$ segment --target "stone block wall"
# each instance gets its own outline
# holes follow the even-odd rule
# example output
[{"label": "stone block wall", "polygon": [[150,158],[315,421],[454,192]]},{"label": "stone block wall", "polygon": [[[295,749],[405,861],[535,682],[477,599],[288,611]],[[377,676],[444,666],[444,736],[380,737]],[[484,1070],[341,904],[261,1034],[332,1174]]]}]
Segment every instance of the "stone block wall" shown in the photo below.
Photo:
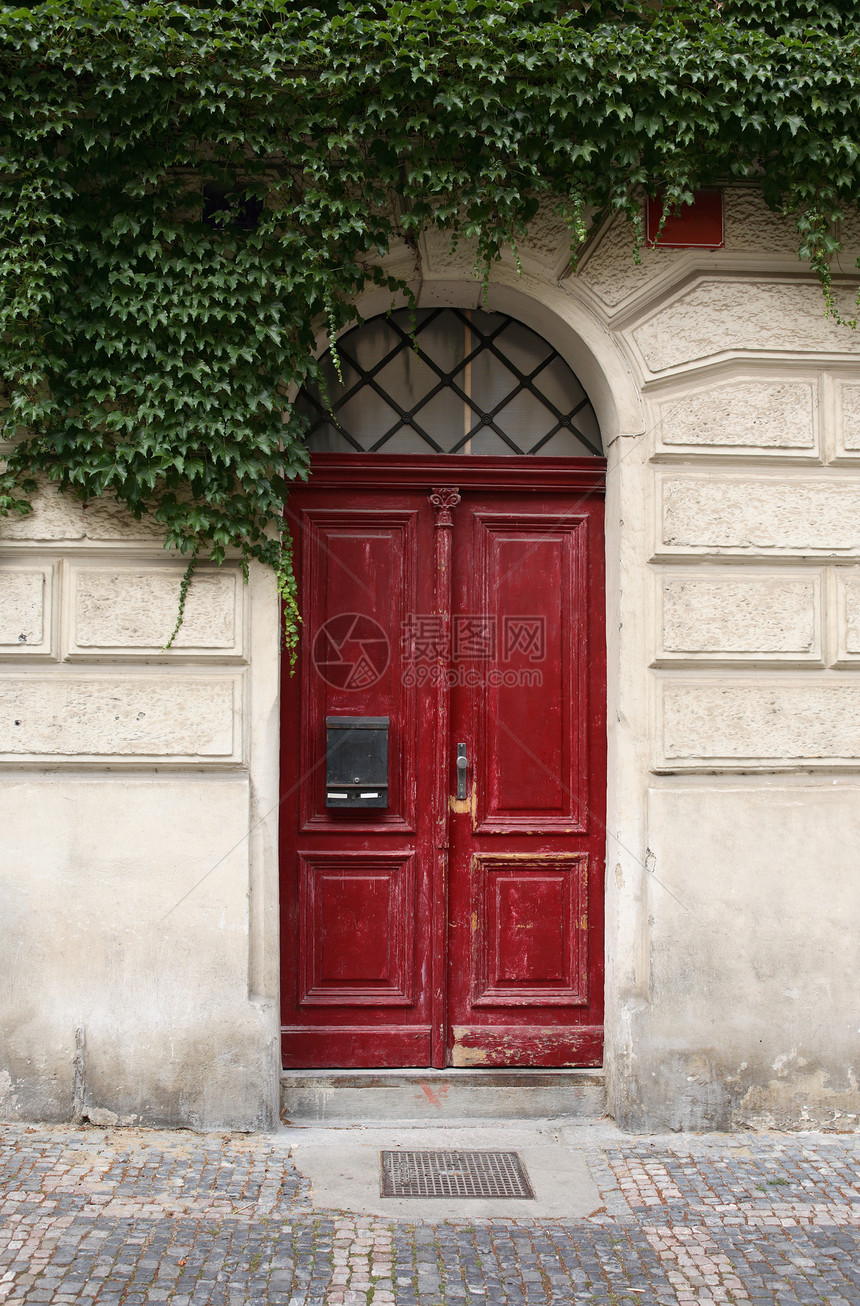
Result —
[{"label": "stone block wall", "polygon": [[0,1012],[4,1051],[0,1068],[0,1117],[267,1129],[278,1118],[277,937],[263,900],[276,880],[278,621],[273,582],[257,569],[246,587],[237,566],[201,567],[188,595],[184,623],[170,651],[163,649],[175,624],[183,561],[164,554],[156,530],[133,521],[108,502],[85,507],[45,490],[33,515],[0,522],[0,910],[4,938]]},{"label": "stone block wall", "polygon": [[[826,317],[820,288],[797,263],[790,226],[766,212],[753,189],[741,188],[726,195],[726,246],[720,251],[646,250],[642,268],[629,266],[630,233],[620,226],[604,231],[583,263],[578,287],[629,361],[643,400],[643,434],[620,442],[612,462],[623,518],[607,525],[608,562],[616,550],[622,585],[609,617],[621,628],[616,724],[615,746],[637,754],[633,774],[644,804],[633,817],[631,795],[610,814],[610,1005],[608,1068],[614,1113],[630,1128],[860,1127],[860,994],[854,976],[860,923],[858,594],[860,590],[860,334]],[[848,317],[856,287],[846,279],[836,292]],[[847,269],[855,260],[860,232],[848,229]]]}]

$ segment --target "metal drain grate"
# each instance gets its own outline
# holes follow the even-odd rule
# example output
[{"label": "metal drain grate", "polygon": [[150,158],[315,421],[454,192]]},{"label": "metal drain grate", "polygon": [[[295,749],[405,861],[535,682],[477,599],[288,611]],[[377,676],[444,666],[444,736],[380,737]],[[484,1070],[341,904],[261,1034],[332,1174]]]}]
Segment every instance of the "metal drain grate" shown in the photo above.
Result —
[{"label": "metal drain grate", "polygon": [[381,1151],[380,1156],[381,1180],[381,1197],[484,1198],[502,1197],[534,1199],[534,1194],[524,1167],[517,1153],[512,1151]]}]

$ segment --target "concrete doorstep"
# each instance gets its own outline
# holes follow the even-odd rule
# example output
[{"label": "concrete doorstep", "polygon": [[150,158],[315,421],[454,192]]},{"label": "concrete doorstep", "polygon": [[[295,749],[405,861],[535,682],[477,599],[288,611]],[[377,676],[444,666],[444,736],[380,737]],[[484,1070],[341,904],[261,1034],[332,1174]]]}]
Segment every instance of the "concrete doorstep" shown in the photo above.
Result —
[{"label": "concrete doorstep", "polygon": [[512,1070],[418,1069],[361,1071],[339,1070],[283,1072],[281,1083],[281,1118],[283,1125],[347,1124],[370,1125],[390,1122],[444,1124],[493,1119],[520,1121],[556,1119],[596,1122],[605,1116],[605,1082],[602,1070]]}]

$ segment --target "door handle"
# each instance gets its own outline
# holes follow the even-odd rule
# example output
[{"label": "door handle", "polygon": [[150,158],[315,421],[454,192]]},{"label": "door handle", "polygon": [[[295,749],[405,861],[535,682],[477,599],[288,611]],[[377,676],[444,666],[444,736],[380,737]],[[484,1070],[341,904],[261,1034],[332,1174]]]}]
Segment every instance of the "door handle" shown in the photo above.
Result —
[{"label": "door handle", "polygon": [[458,743],[456,763],[457,771],[457,800],[464,801],[467,797],[467,771],[468,763],[465,743]]}]

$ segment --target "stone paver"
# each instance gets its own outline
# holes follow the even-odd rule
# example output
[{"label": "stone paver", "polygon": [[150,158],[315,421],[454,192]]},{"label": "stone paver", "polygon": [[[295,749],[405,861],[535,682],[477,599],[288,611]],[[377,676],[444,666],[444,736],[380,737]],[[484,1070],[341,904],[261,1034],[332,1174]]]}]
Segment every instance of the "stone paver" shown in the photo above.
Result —
[{"label": "stone paver", "polygon": [[860,1303],[860,1175],[857,1137],[847,1135],[773,1134],[631,1138],[611,1129],[583,1130],[580,1142],[604,1203],[598,1213],[578,1221],[498,1218],[428,1225],[314,1209],[305,1181],[276,1137],[0,1125],[0,1302],[132,1306],[163,1302],[178,1306],[237,1306],[241,1303],[282,1303],[286,1306],[529,1306],[546,1303],[780,1303]]}]

